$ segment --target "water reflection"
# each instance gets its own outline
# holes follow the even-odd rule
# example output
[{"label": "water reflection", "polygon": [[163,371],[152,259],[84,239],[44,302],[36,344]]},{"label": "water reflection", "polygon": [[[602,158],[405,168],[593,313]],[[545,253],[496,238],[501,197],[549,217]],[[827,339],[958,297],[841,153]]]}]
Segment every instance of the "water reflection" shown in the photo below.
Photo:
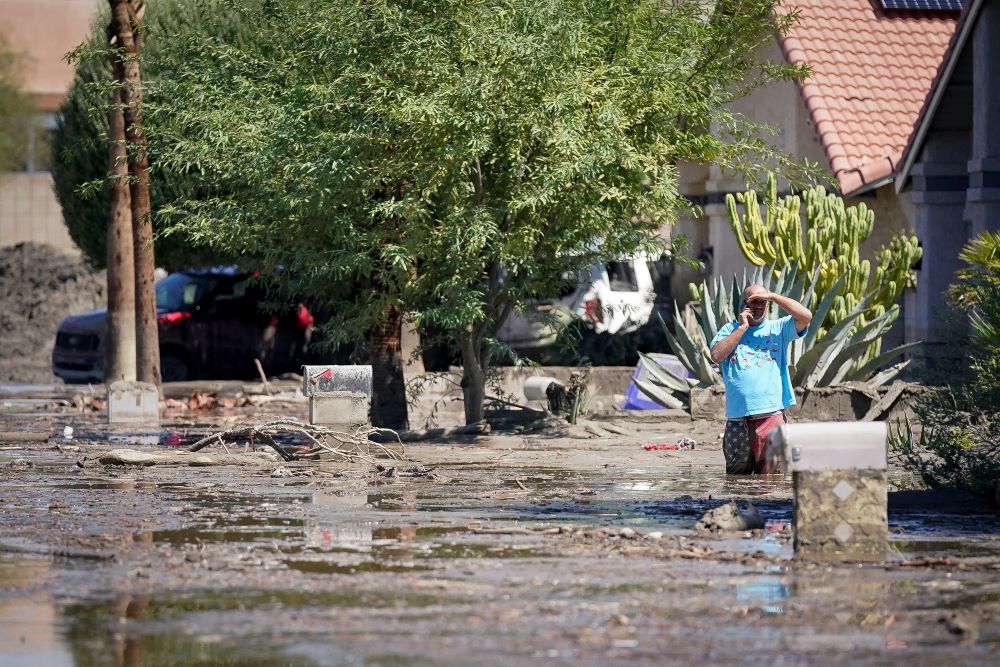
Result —
[{"label": "water reflection", "polygon": [[748,582],[735,585],[737,603],[749,603],[768,613],[781,614],[784,610],[784,602],[791,594],[791,588],[782,578],[774,577],[760,577]]},{"label": "water reflection", "polygon": [[108,604],[109,647],[113,663],[117,667],[140,667],[144,664],[143,657],[143,642],[141,637],[128,632],[128,620],[144,620],[146,611],[149,606],[149,596],[135,596],[123,594],[116,597]]},{"label": "water reflection", "polygon": [[22,561],[0,558],[0,587],[5,591],[5,599],[0,600],[0,663],[6,667],[24,667],[42,665],[56,667],[70,666],[74,664],[72,656],[62,642],[57,631],[59,618],[57,609],[51,594],[32,590],[52,576],[52,564],[47,561]]},{"label": "water reflection", "polygon": [[[224,612],[240,608],[245,603],[252,607],[262,602],[244,597],[240,602],[219,594],[207,595],[200,598],[182,597],[159,600],[138,594],[121,594],[102,602],[80,602],[68,605],[63,611],[63,643],[59,648],[71,658],[61,664],[88,667],[92,665],[113,665],[117,667],[165,667],[169,665],[205,665],[263,667],[273,667],[290,664],[288,656],[283,654],[283,645],[255,646],[252,638],[233,636],[224,639],[216,631],[224,616],[202,616],[196,622],[192,615],[203,609]],[[33,653],[31,665],[49,665],[39,653]],[[295,664],[316,664],[308,660],[296,660]]]}]

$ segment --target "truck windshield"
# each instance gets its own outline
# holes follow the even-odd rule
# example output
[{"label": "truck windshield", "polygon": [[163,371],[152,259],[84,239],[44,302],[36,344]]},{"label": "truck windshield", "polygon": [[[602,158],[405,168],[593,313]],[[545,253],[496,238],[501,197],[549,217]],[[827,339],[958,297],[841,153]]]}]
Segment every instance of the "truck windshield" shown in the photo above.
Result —
[{"label": "truck windshield", "polygon": [[156,285],[156,300],[157,308],[172,311],[189,310],[200,303],[206,294],[213,289],[218,281],[210,277],[194,276],[182,273],[174,273],[159,281]]}]

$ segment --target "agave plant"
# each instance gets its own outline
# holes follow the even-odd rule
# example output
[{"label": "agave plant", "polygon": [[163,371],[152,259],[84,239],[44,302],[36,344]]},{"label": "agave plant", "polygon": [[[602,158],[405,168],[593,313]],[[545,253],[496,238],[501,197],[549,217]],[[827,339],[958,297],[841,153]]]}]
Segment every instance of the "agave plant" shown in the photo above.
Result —
[{"label": "agave plant", "polygon": [[[793,265],[774,274],[774,268],[758,267],[750,276],[744,271],[742,283],[734,274],[731,290],[720,277],[714,281],[712,288],[704,281],[699,288],[692,285],[692,293],[697,304],[697,326],[689,332],[675,303],[675,334],[660,320],[669,346],[692,377],[681,378],[660,366],[650,357],[642,354],[649,375],[647,380],[635,380],[637,387],[653,400],[667,407],[681,407],[681,398],[694,386],[708,387],[722,382],[719,371],[710,358],[708,345],[723,325],[736,319],[744,285],[752,283],[762,284],[766,289],[791,297],[811,308],[814,322],[805,336],[792,342],[788,353],[793,387],[809,389],[835,385],[850,381],[864,381],[873,386],[881,385],[895,378],[909,363],[909,359],[881,371],[885,365],[921,343],[910,343],[882,352],[879,345],[881,338],[891,327],[900,312],[897,304],[866,322],[862,317],[875,295],[874,291],[869,293],[844,317],[826,330],[818,325],[826,319],[844,282],[844,276],[839,277],[830,289],[818,299],[814,291],[818,274],[800,275],[797,266]],[[771,316],[776,315],[776,306],[772,306]]]}]

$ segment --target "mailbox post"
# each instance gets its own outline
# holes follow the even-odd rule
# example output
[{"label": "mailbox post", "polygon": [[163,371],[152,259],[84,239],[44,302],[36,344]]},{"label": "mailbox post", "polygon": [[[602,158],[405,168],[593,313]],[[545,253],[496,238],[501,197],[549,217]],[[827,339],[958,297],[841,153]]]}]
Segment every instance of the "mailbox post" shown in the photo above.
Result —
[{"label": "mailbox post", "polygon": [[796,557],[813,560],[884,561],[888,534],[887,511],[887,425],[883,422],[815,422],[784,425],[771,434],[768,453],[793,480],[794,508],[794,548]]},{"label": "mailbox post", "polygon": [[109,424],[134,425],[152,427],[158,427],[160,422],[159,405],[159,393],[156,385],[151,383],[132,381],[116,381],[111,384],[108,390],[108,416]]},{"label": "mailbox post", "polygon": [[303,366],[303,394],[309,398],[309,423],[346,431],[350,431],[370,423],[370,410],[372,390],[372,375],[371,366],[361,365],[335,365],[331,366]]}]

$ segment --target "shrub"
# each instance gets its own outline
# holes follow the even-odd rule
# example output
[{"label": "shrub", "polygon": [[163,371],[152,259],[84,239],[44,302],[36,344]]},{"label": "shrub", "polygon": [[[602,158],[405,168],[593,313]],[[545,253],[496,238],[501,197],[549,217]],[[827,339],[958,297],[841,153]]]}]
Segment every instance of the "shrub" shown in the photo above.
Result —
[{"label": "shrub", "polygon": [[968,243],[960,257],[969,265],[957,273],[951,291],[952,303],[969,313],[972,331],[967,375],[917,398],[913,409],[922,427],[918,430],[909,422],[897,423],[891,433],[890,447],[903,465],[918,475],[922,482],[932,488],[961,488],[989,496],[1000,505],[1000,414],[996,408],[1000,403],[1000,257],[1000,235],[987,232]]}]

